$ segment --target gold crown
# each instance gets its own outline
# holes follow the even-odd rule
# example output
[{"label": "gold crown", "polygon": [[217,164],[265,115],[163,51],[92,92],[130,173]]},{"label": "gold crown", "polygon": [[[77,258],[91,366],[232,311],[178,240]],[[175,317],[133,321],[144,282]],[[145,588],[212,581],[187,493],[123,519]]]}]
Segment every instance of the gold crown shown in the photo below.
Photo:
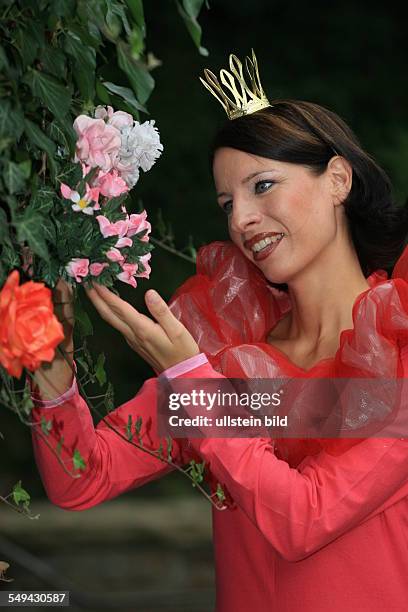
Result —
[{"label": "gold crown", "polygon": [[247,56],[245,59],[245,66],[250,78],[250,83],[247,85],[243,72],[243,67],[241,62],[233,53],[229,57],[229,61],[230,73],[225,69],[220,70],[220,79],[222,84],[232,93],[234,100],[227,95],[220,84],[218,79],[209,69],[204,69],[204,74],[207,81],[200,77],[202,84],[216,97],[223,107],[229,119],[232,120],[247,114],[253,113],[266,107],[271,106],[262,88],[259,75],[257,61],[253,48],[252,50],[252,60]]}]

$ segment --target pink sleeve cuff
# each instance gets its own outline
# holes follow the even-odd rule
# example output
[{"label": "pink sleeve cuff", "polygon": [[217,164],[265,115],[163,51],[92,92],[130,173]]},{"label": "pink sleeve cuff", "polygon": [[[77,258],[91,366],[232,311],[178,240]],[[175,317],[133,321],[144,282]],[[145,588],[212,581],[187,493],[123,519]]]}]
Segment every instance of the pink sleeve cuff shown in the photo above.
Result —
[{"label": "pink sleeve cuff", "polygon": [[[40,395],[32,391],[31,394],[31,398],[37,407],[46,408],[51,408],[62,404],[72,398],[78,391],[76,376],[74,375],[73,381],[71,386],[66,392],[54,399],[50,400],[43,400]],[[76,375],[77,369],[76,362],[73,362],[74,369]],[[30,380],[30,385],[31,383],[31,377]],[[32,390],[32,384],[31,387]]]},{"label": "pink sleeve cuff", "polygon": [[77,384],[75,376],[74,377],[73,382],[70,388],[63,394],[52,400],[45,400],[39,399],[39,397],[35,395],[32,395],[32,398],[36,405],[37,406],[43,408],[51,408],[62,404],[72,398],[78,391]]},{"label": "pink sleeve cuff", "polygon": [[163,376],[164,377],[170,379],[182,375],[195,368],[208,362],[207,358],[204,352],[196,355],[170,367],[160,373],[159,377]]}]

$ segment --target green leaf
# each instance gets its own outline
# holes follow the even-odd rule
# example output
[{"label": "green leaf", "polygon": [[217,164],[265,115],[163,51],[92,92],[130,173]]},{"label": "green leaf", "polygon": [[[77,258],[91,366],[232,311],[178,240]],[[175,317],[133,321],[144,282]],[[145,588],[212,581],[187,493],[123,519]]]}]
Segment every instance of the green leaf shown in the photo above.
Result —
[{"label": "green leaf", "polygon": [[183,19],[189,33],[199,51],[200,54],[207,57],[209,54],[207,49],[201,46],[202,29],[197,20],[197,17],[203,3],[203,0],[183,0],[183,7],[178,0],[177,4],[178,10]]},{"label": "green leaf", "polygon": [[14,486],[12,492],[13,499],[15,504],[18,505],[22,503],[24,508],[27,509],[31,498],[30,497],[29,493],[21,486],[21,480],[16,484]]},{"label": "green leaf", "polygon": [[135,430],[138,436],[140,435],[140,433],[142,425],[142,418],[143,417],[139,416],[136,421],[135,426]]},{"label": "green leaf", "polygon": [[14,162],[10,161],[7,162],[3,173],[4,182],[9,193],[12,194],[24,191],[26,184],[26,180],[29,178],[31,170],[31,162],[28,160],[18,164]]},{"label": "green leaf", "polygon": [[53,77],[36,70],[30,70],[22,80],[29,85],[33,95],[41,101],[43,105],[51,111],[55,117],[62,118],[66,116],[70,108],[71,102],[71,94],[67,87]]},{"label": "green leaf", "polygon": [[126,44],[121,41],[118,45],[118,62],[119,66],[127,75],[140,103],[143,104],[147,101],[154,87],[154,81],[147,69],[140,61],[134,60],[131,56],[129,45]]},{"label": "green leaf", "polygon": [[42,187],[34,194],[29,203],[30,209],[42,214],[47,214],[51,211],[54,206],[54,200],[56,195],[54,190],[49,187]]},{"label": "green leaf", "polygon": [[75,324],[78,328],[79,333],[83,336],[89,336],[94,334],[92,323],[78,296],[74,304],[74,312]]},{"label": "green leaf", "polygon": [[57,455],[60,456],[64,440],[64,436],[61,436],[60,440],[58,442],[56,449]]},{"label": "green leaf", "polygon": [[8,59],[3,47],[1,45],[0,48],[0,71],[2,71],[4,69],[8,69],[9,64]]},{"label": "green leaf", "polygon": [[130,11],[133,18],[139,27],[145,29],[145,22],[143,4],[142,0],[126,0],[126,3]]},{"label": "green leaf", "polygon": [[132,417],[129,413],[128,418],[128,419],[126,427],[126,434],[129,441],[132,441],[133,437],[132,426]]},{"label": "green leaf", "polygon": [[34,406],[34,404],[31,397],[31,389],[28,380],[26,380],[26,382],[23,393],[21,405],[20,406],[22,410],[27,416],[30,415],[32,410]]},{"label": "green leaf", "polygon": [[47,421],[43,415],[41,418],[41,428],[43,432],[47,437],[52,428],[52,422],[51,420]]},{"label": "green leaf", "polygon": [[62,50],[58,48],[49,46],[45,46],[41,53],[40,60],[44,68],[45,72],[49,73],[58,78],[65,77],[66,67],[66,59],[64,54]]},{"label": "green leaf", "polygon": [[64,47],[66,52],[74,58],[74,66],[73,75],[81,94],[85,101],[92,101],[95,95],[95,81],[96,59],[96,53],[94,48],[84,44],[78,36],[72,32],[67,30]]},{"label": "green leaf", "polygon": [[75,449],[73,457],[73,461],[74,469],[81,470],[83,470],[82,471],[86,469],[86,464],[78,449]]},{"label": "green leaf", "polygon": [[9,236],[9,229],[7,217],[6,212],[2,209],[0,207],[0,244],[2,244],[7,241],[8,243],[10,239]]},{"label": "green leaf", "polygon": [[107,377],[106,372],[104,368],[105,360],[105,355],[106,354],[102,353],[98,356],[95,369],[95,375],[101,387],[106,383]]},{"label": "green leaf", "polygon": [[24,125],[26,134],[30,142],[37,147],[43,151],[47,154],[48,160],[53,177],[55,177],[55,171],[56,169],[54,161],[54,156],[56,149],[55,143],[46,136],[39,126],[27,119],[25,119]]},{"label": "green leaf", "polygon": [[131,52],[132,56],[137,60],[143,52],[145,47],[143,31],[139,27],[135,26],[131,31],[128,36],[129,44],[130,42]]},{"label": "green leaf", "polygon": [[172,460],[172,456],[171,453],[173,445],[173,441],[171,437],[166,437],[167,447],[167,458],[170,462]]},{"label": "green leaf", "polygon": [[216,494],[218,499],[222,502],[226,499],[225,493],[224,492],[220,484],[218,483],[217,482],[217,487]]},{"label": "green leaf", "polygon": [[12,141],[18,141],[24,129],[24,117],[20,110],[16,109],[12,109],[9,101],[2,99],[0,106],[0,139],[9,139]]},{"label": "green leaf", "polygon": [[96,80],[96,92],[98,99],[98,101],[102,102],[105,105],[111,105],[111,98],[103,84],[100,80]]},{"label": "green leaf", "polygon": [[42,260],[39,265],[39,272],[40,276],[45,283],[52,288],[54,288],[61,274],[60,271],[60,266],[59,262],[54,259],[47,260],[49,261]]},{"label": "green leaf", "polygon": [[109,382],[108,381],[108,386],[104,399],[104,405],[107,412],[109,412],[114,409],[114,390],[113,385]]},{"label": "green leaf", "polygon": [[48,260],[49,255],[42,228],[44,218],[35,211],[33,211],[28,207],[23,214],[17,217],[14,223],[17,230],[17,234],[19,242],[27,241],[31,249],[39,256],[43,259]]},{"label": "green leaf", "polygon": [[114,83],[104,81],[102,84],[107,90],[119,96],[125,100],[129,105],[137,111],[141,111],[147,114],[149,114],[147,110],[143,105],[138,102],[133,93],[131,89],[113,84]]}]

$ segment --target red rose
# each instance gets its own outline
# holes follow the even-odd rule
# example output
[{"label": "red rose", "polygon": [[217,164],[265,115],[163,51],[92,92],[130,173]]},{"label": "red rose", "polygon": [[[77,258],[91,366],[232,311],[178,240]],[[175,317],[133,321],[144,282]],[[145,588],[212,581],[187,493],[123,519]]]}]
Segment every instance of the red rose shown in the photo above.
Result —
[{"label": "red rose", "polygon": [[43,361],[49,362],[53,360],[56,346],[64,339],[63,326],[54,314],[51,290],[42,283],[29,281],[19,286],[20,279],[18,270],[14,270],[10,274],[0,293],[0,362],[10,375],[20,378],[23,367],[33,371],[39,368]]}]

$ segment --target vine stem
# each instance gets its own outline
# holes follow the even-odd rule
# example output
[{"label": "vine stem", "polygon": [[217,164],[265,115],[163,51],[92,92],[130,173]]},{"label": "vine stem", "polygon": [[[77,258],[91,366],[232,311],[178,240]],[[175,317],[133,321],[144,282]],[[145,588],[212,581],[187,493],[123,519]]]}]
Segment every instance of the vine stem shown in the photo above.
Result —
[{"label": "vine stem", "polygon": [[194,258],[183,253],[172,247],[171,247],[161,240],[150,237],[150,242],[151,242],[173,254],[182,258],[188,261],[193,264],[197,263],[196,262]]},{"label": "vine stem", "polygon": [[31,519],[37,519],[39,515],[33,516],[32,516],[23,509],[22,509],[15,505],[9,502],[6,497],[0,495],[0,501],[8,506],[16,512],[25,516],[26,516]]}]

